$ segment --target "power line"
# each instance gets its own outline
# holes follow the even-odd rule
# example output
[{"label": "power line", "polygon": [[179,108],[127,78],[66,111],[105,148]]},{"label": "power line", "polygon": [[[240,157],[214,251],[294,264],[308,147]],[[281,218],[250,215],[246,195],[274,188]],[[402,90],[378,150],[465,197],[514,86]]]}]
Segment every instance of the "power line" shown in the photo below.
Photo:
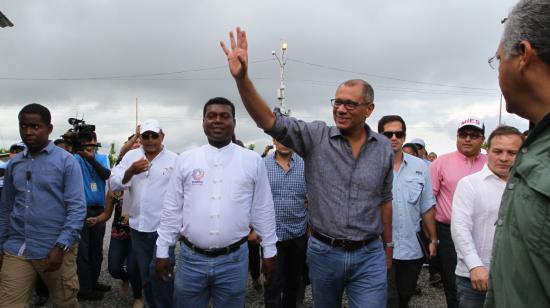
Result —
[{"label": "power line", "polygon": [[378,78],[385,79],[393,80],[403,82],[428,85],[444,87],[466,89],[487,91],[497,91],[497,89],[462,86],[453,85],[437,83],[411,80],[389,76],[382,75],[362,72],[344,69],[330,66],[321,64],[318,64],[301,60],[292,58],[288,58],[288,61],[290,61],[316,67],[330,70],[343,72],[374,77]]},{"label": "power line", "polygon": [[[161,76],[181,74],[188,73],[205,71],[223,69],[227,68],[227,64],[215,66],[192,69],[185,69],[177,71],[168,72],[152,73],[141,74],[125,75],[102,76],[90,77],[54,77],[50,78],[28,77],[0,77],[0,80],[23,81],[62,81],[85,80],[89,81],[92,80],[120,80],[118,79],[127,80],[141,80],[140,77],[148,77]],[[267,59],[255,60],[249,63],[258,63],[272,61],[274,60],[270,58],[265,58]]]}]

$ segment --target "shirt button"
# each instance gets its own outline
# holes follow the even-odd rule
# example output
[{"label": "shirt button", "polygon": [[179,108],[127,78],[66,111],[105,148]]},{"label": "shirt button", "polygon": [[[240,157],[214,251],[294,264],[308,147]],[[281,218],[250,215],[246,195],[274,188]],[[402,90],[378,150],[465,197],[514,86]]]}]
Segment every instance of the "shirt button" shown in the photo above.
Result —
[{"label": "shirt button", "polygon": [[511,190],[513,189],[515,185],[513,184],[515,183],[509,183],[508,185],[508,189]]},{"label": "shirt button", "polygon": [[502,226],[503,224],[503,219],[498,219],[497,224],[498,226]]},{"label": "shirt button", "polygon": [[528,150],[527,147],[523,147],[525,148],[522,148],[521,152],[522,150],[522,153],[527,153]]}]

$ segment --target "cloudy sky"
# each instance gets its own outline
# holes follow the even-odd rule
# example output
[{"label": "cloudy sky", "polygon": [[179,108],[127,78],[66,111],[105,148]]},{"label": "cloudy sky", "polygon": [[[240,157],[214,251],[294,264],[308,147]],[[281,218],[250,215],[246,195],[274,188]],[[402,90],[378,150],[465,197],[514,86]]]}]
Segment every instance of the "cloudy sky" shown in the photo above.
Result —
[{"label": "cloudy sky", "polygon": [[[69,128],[67,118],[83,114],[86,121],[97,126],[98,137],[104,145],[114,142],[118,146],[133,130],[135,123],[135,99],[139,99],[139,119],[157,118],[166,132],[165,142],[169,149],[180,152],[207,142],[201,127],[202,106],[210,97],[225,96],[237,104],[237,136],[247,144],[254,143],[260,151],[270,140],[252,121],[242,106],[233,80],[226,67],[226,59],[217,42],[227,39],[230,30],[239,25],[246,30],[249,38],[250,75],[263,97],[273,106],[277,103],[276,92],[279,85],[279,66],[270,51],[280,49],[281,42],[288,42],[287,81],[287,104],[293,116],[309,121],[318,120],[333,122],[329,101],[339,83],[350,78],[361,78],[370,82],[375,90],[375,112],[367,121],[373,129],[382,115],[397,114],[403,116],[408,126],[408,140],[417,137],[425,139],[428,149],[440,153],[454,151],[457,122],[473,114],[485,121],[488,130],[494,129],[498,122],[500,95],[496,72],[487,66],[487,59],[495,53],[503,27],[501,22],[516,1],[505,0],[473,1],[319,1],[143,1],[129,0],[31,1],[2,0],[0,10],[16,25],[12,28],[0,28],[0,146],[7,147],[18,140],[17,113],[26,103],[37,102],[46,105],[52,112],[55,138]],[[502,121],[523,130],[528,126],[527,121],[503,111]]]}]

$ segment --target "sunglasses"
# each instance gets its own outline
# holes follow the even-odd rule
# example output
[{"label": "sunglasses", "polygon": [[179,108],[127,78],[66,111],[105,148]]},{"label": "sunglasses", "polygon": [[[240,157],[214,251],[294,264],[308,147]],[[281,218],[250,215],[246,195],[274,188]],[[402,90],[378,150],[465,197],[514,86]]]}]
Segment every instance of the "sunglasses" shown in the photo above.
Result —
[{"label": "sunglasses", "polygon": [[141,134],[141,138],[142,140],[146,140],[150,138],[154,139],[158,139],[160,135],[158,134],[160,133],[152,132],[149,132]]},{"label": "sunglasses", "polygon": [[482,137],[483,135],[479,133],[471,132],[458,132],[458,137],[462,139],[467,139],[469,136],[471,140],[476,140]]},{"label": "sunglasses", "polygon": [[404,137],[405,137],[405,133],[402,131],[385,131],[381,133],[388,138],[389,139],[391,139],[395,134],[396,138],[400,139]]}]

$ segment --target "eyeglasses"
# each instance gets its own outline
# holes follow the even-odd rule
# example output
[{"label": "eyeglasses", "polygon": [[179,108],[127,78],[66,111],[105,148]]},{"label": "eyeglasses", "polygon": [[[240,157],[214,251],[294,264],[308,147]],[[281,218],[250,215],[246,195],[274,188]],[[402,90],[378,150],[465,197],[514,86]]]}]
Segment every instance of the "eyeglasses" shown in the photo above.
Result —
[{"label": "eyeglasses", "polygon": [[498,70],[500,62],[500,56],[497,54],[496,54],[488,59],[488,63],[491,68],[495,70]]},{"label": "eyeglasses", "polygon": [[402,131],[385,131],[381,133],[390,140],[395,134],[396,138],[401,139],[405,137],[405,133]]},{"label": "eyeglasses", "polygon": [[331,99],[331,106],[335,108],[337,108],[341,106],[342,105],[344,105],[345,109],[349,110],[353,110],[357,108],[358,106],[363,105],[368,105],[371,103],[361,103],[355,102],[351,100],[333,99]]},{"label": "eyeglasses", "polygon": [[482,137],[483,135],[479,133],[471,132],[458,132],[457,136],[462,139],[467,139],[468,137],[473,140],[476,140]]},{"label": "eyeglasses", "polygon": [[160,135],[158,134],[160,133],[152,132],[148,132],[141,134],[141,140],[146,140],[150,138],[154,139],[158,139]]}]

